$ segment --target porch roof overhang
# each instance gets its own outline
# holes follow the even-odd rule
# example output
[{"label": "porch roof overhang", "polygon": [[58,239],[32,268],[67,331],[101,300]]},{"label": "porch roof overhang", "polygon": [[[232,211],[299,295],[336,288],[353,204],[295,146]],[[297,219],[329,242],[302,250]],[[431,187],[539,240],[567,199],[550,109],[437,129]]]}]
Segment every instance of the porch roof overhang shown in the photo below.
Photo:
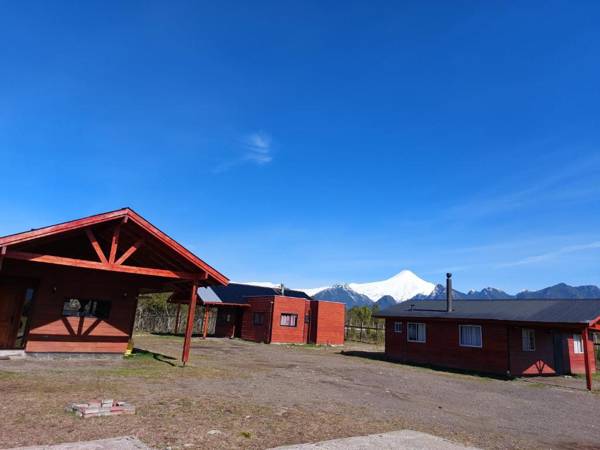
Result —
[{"label": "porch roof overhang", "polygon": [[[228,285],[229,279],[149,222],[130,208],[124,208],[117,210],[11,235],[0,237],[0,271],[5,260],[15,260],[129,274],[159,278],[172,281],[195,282],[200,286],[217,285]],[[53,252],[36,249],[36,243],[46,243],[58,240],[63,236],[71,236],[78,231],[82,236],[84,231],[94,252],[91,258],[79,257],[67,254],[54,246]],[[115,223],[105,240],[104,251],[96,227],[106,228],[107,223]],[[125,262],[136,259],[140,248],[148,248],[146,257],[141,264],[125,264]],[[119,249],[119,239],[123,240],[126,223],[129,228],[129,241],[124,248]]]},{"label": "porch roof overhang", "polygon": [[188,361],[194,318],[194,312],[198,288],[203,286],[226,285],[230,282],[226,277],[131,209],[125,208],[12,235],[0,237],[0,275],[7,260],[11,266],[4,271],[26,268],[28,272],[33,264],[45,264],[77,270],[93,270],[135,277],[140,288],[147,292],[171,291],[187,293],[190,303],[182,355],[184,365]]}]

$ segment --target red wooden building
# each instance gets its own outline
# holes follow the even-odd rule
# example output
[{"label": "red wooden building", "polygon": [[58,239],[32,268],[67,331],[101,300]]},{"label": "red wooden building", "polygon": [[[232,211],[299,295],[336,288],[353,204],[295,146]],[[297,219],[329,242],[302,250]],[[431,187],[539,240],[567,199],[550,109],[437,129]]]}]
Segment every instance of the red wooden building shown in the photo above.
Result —
[{"label": "red wooden building", "polygon": [[[205,311],[208,316],[210,309],[216,312],[216,324],[212,330],[205,328],[205,334],[220,337],[237,337],[255,342],[274,343],[294,343],[298,344],[309,343],[320,345],[344,345],[345,305],[341,303],[313,300],[304,292],[285,289],[283,293],[277,288],[232,283],[226,286],[213,286],[206,288],[200,288],[198,293],[201,303],[206,306]],[[210,322],[205,319],[204,324]]]},{"label": "red wooden building", "polygon": [[[29,353],[124,353],[132,333],[138,294],[148,292],[186,292],[189,304],[196,305],[198,287],[228,284],[228,279],[129,208],[119,210],[0,238],[0,349],[23,349]],[[189,308],[182,360],[187,361],[195,308]]]},{"label": "red wooden building", "polygon": [[596,370],[593,339],[595,334],[600,334],[600,300],[512,300],[464,300],[450,301],[412,300],[395,305],[379,313],[377,317],[385,318],[385,353],[389,358],[405,362],[513,376],[531,375],[586,374],[588,388],[591,389],[591,373]]}]

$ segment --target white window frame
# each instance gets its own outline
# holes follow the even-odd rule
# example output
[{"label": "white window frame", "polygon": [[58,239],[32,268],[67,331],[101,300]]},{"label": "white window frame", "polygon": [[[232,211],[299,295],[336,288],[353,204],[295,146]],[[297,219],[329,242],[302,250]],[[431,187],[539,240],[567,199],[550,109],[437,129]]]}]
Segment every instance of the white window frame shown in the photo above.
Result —
[{"label": "white window frame", "polygon": [[[582,334],[573,334],[573,353],[576,354],[584,354],[584,345],[583,338]],[[579,347],[580,349],[577,348]]]},{"label": "white window frame", "polygon": [[394,333],[402,333],[402,322],[395,321],[394,324]]},{"label": "white window frame", "polygon": [[[460,324],[459,327],[459,346],[461,347],[478,348],[482,348],[483,346],[483,340],[482,327],[481,325],[467,324]],[[478,328],[479,330],[480,342],[482,343],[479,345],[474,345],[464,344],[461,342],[462,334],[461,332],[462,328],[466,328],[467,327],[474,328]]]},{"label": "white window frame", "polygon": [[[281,313],[280,318],[280,326],[283,327],[296,328],[298,325],[298,314],[294,313]],[[286,324],[285,322],[289,322],[288,321],[290,322]],[[287,320],[283,319],[287,318]]]},{"label": "white window frame", "polygon": [[[407,334],[406,332],[408,342],[417,343],[426,343],[427,339],[427,328],[425,323],[412,322],[408,322],[407,325]],[[419,332],[418,330],[421,325],[423,328],[423,340],[416,340],[410,339],[410,332],[409,330],[411,325],[417,326],[417,337],[418,339]]]},{"label": "white window frame", "polygon": [[[529,328],[522,328],[522,351],[527,352],[536,352],[536,338],[535,329]],[[529,345],[526,345],[526,340]]]}]

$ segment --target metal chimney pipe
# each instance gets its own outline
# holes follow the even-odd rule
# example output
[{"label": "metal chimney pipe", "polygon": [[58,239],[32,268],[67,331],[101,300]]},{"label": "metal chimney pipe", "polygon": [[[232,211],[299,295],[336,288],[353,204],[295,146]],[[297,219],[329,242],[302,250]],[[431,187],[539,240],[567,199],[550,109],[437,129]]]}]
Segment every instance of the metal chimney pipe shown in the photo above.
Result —
[{"label": "metal chimney pipe", "polygon": [[452,279],[452,274],[447,272],[446,277],[447,275],[446,286],[446,294],[447,308],[447,312],[452,312],[453,310],[453,300]]},{"label": "metal chimney pipe", "polygon": [[281,282],[280,287],[281,296],[284,296],[285,294],[285,286],[283,282],[282,284]]}]

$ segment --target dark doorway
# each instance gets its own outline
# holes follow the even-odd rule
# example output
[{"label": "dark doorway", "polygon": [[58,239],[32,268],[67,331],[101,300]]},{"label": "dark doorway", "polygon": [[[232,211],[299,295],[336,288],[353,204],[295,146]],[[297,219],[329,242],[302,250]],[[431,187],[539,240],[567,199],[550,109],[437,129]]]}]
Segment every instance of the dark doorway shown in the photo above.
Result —
[{"label": "dark doorway", "polygon": [[243,310],[239,309],[238,308],[235,312],[235,322],[234,337],[239,338],[241,338],[242,333],[243,315]]},{"label": "dark doorway", "polygon": [[31,283],[22,280],[7,278],[0,280],[0,349],[7,349],[24,348],[28,329],[34,295],[35,291]]},{"label": "dark doorway", "polygon": [[563,347],[564,343],[563,334],[559,332],[553,332],[553,347],[554,363],[556,374],[565,374],[564,365],[564,361],[563,357],[564,353]]}]

